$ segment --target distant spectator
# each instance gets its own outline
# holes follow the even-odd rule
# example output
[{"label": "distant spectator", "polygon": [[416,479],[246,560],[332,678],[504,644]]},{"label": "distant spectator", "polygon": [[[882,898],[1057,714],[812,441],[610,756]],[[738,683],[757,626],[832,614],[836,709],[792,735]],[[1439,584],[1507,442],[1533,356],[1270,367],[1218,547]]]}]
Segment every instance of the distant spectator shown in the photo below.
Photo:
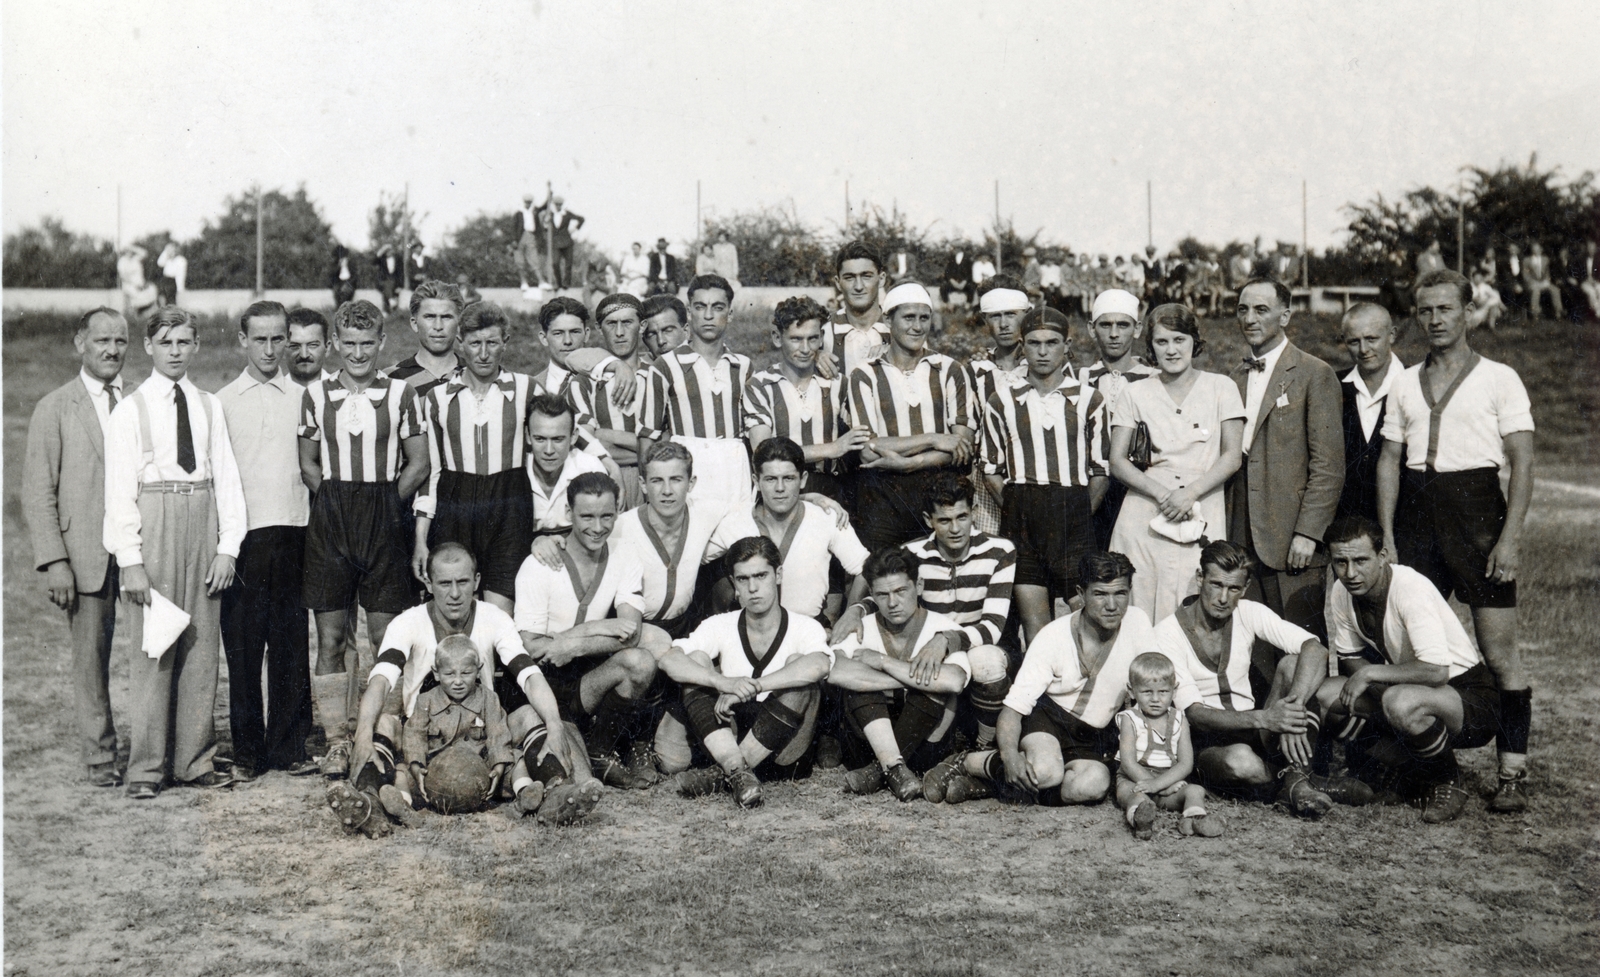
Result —
[{"label": "distant spectator", "polygon": [[1497,255],[1495,247],[1491,245],[1487,247],[1484,255],[1477,267],[1484,271],[1490,285],[1498,287],[1503,279],[1501,261]]},{"label": "distant spectator", "polygon": [[995,265],[986,254],[979,254],[972,262],[972,283],[975,288],[981,285],[996,273]]},{"label": "distant spectator", "polygon": [[540,218],[543,207],[535,204],[535,196],[531,193],[524,193],[522,205],[519,209],[519,224],[520,234],[516,236],[517,243],[514,248],[514,258],[520,274],[521,289],[526,297],[540,284],[540,251],[543,245],[539,238]]},{"label": "distant spectator", "polygon": [[168,241],[155,262],[163,274],[157,286],[162,305],[178,305],[186,286],[187,260],[181,253],[176,242]]},{"label": "distant spectator", "polygon": [[1472,272],[1472,307],[1469,311],[1468,320],[1470,328],[1475,329],[1481,326],[1487,326],[1491,333],[1496,331],[1498,322],[1505,309],[1500,293],[1489,281],[1488,275],[1481,266]]},{"label": "distant spectator", "polygon": [[1427,249],[1417,255],[1416,264],[1416,272],[1419,279],[1423,276],[1433,272],[1447,270],[1442,254],[1440,240],[1432,239]]},{"label": "distant spectator", "polygon": [[335,245],[328,278],[329,286],[333,294],[335,309],[354,298],[356,287],[356,280],[354,270],[351,265],[349,251],[344,245]]},{"label": "distant spectator", "polygon": [[[1277,253],[1273,259],[1272,277],[1283,284],[1293,287],[1298,281],[1300,277],[1300,265],[1301,259],[1294,246],[1286,244],[1280,244]],[[1441,269],[1443,265],[1442,258],[1439,258]]]},{"label": "distant spectator", "polygon": [[1551,278],[1550,260],[1545,254],[1541,243],[1536,241],[1531,244],[1530,253],[1523,263],[1523,276],[1530,318],[1537,318],[1541,312],[1543,295],[1549,294],[1554,318],[1559,319],[1563,317],[1563,309],[1561,297],[1554,285]]},{"label": "distant spectator", "polygon": [[547,213],[552,239],[551,268],[556,289],[566,289],[572,287],[573,232],[582,228],[586,218],[565,209],[563,197],[552,195]]},{"label": "distant spectator", "polygon": [[718,240],[713,248],[714,268],[712,273],[720,276],[728,281],[736,290],[742,286],[739,277],[739,260],[736,246],[731,242],[728,232],[719,233]]},{"label": "distant spectator", "polygon": [[650,295],[664,294],[675,295],[680,281],[678,259],[668,252],[668,241],[664,238],[658,238],[654,251],[650,252],[647,273],[647,290]]},{"label": "distant spectator", "polygon": [[956,250],[948,261],[942,273],[939,288],[941,304],[948,306],[952,294],[957,293],[963,294],[966,306],[971,306],[975,300],[976,286],[973,281],[973,261],[960,250]]},{"label": "distant spectator", "polygon": [[1528,293],[1524,278],[1524,261],[1519,244],[1512,243],[1507,246],[1507,253],[1503,283],[1502,296],[1508,308],[1514,311],[1525,311],[1528,307]]},{"label": "distant spectator", "polygon": [[1045,304],[1060,311],[1062,303],[1061,292],[1063,273],[1058,253],[1052,250],[1046,250],[1040,265],[1039,284]]},{"label": "distant spectator", "polygon": [[1580,279],[1580,288],[1588,301],[1592,316],[1600,320],[1600,267],[1596,267],[1600,262],[1597,258],[1597,243],[1593,240],[1587,240],[1584,245],[1584,254],[1580,260],[1582,271]]},{"label": "distant spectator", "polygon": [[136,244],[125,246],[118,254],[116,271],[128,314],[141,318],[159,302],[159,292],[156,286],[149,283],[146,276],[145,263],[148,257],[148,250]]},{"label": "distant spectator", "polygon": [[1581,286],[1585,272],[1583,254],[1567,245],[1559,247],[1556,264],[1557,289],[1567,316],[1575,323],[1581,322],[1585,315],[1586,297]]},{"label": "distant spectator", "polygon": [[[624,271],[622,277],[609,261],[602,254],[595,252],[586,260],[582,282],[582,301],[587,307],[597,297],[602,297],[618,292],[619,278],[626,276],[628,259],[624,259]],[[620,290],[642,299],[642,292],[635,295],[624,288]],[[636,241],[633,248],[637,249],[641,247]],[[637,257],[644,259],[642,253]],[[639,282],[644,280],[641,275]]]},{"label": "distant spectator", "polygon": [[1095,298],[1102,292],[1108,289],[1118,287],[1115,275],[1115,270],[1109,255],[1103,253],[1098,256],[1098,260],[1092,269],[1090,285],[1087,298],[1091,306]]},{"label": "distant spectator", "polygon": [[708,242],[702,245],[695,263],[695,272],[697,276],[716,274],[716,261],[712,244]]},{"label": "distant spectator", "polygon": [[1023,257],[1024,261],[1022,276],[1023,290],[1029,297],[1036,307],[1042,298],[1041,269],[1037,256],[1037,249],[1030,245],[1023,249]]},{"label": "distant spectator", "polygon": [[381,296],[383,309],[386,315],[391,312],[395,298],[402,284],[404,272],[402,261],[393,245],[386,243],[380,247],[374,260],[378,288]]},{"label": "distant spectator", "polygon": [[1250,245],[1245,245],[1242,250],[1231,257],[1228,263],[1228,286],[1230,290],[1236,293],[1254,276],[1254,248]]},{"label": "distant spectator", "polygon": [[1141,296],[1145,294],[1147,287],[1147,280],[1143,264],[1138,254],[1134,253],[1129,256],[1125,264],[1124,279],[1131,294]]},{"label": "distant spectator", "polygon": [[623,259],[620,270],[620,291],[642,300],[649,292],[652,264],[652,256],[648,256],[643,252],[641,243],[636,241],[631,244],[631,251]]},{"label": "distant spectator", "polygon": [[889,257],[886,270],[892,286],[907,280],[912,280],[916,278],[914,261],[903,247],[894,251]]},{"label": "distant spectator", "polygon": [[463,307],[482,301],[482,295],[470,282],[468,277],[465,273],[461,273],[456,276],[456,283],[462,294]]},{"label": "distant spectator", "polygon": [[1144,284],[1143,298],[1150,307],[1169,301],[1164,286],[1166,271],[1164,264],[1158,257],[1158,252],[1154,244],[1146,245],[1144,258],[1140,262]]},{"label": "distant spectator", "polygon": [[407,272],[410,287],[414,288],[418,285],[432,277],[430,270],[431,263],[425,253],[424,245],[420,242],[413,242],[409,250]]}]

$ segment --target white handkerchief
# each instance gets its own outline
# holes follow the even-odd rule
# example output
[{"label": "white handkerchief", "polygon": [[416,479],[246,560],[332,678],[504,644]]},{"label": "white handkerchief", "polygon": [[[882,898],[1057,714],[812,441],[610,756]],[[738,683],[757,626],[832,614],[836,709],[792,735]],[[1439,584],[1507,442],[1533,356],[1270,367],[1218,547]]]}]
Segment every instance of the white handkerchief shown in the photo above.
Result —
[{"label": "white handkerchief", "polygon": [[142,649],[151,659],[159,659],[180,637],[191,621],[191,615],[173,603],[152,586],[150,590],[150,603],[144,612]]},{"label": "white handkerchief", "polygon": [[1150,521],[1150,529],[1157,534],[1176,542],[1186,544],[1198,541],[1204,534],[1206,524],[1204,520],[1192,516],[1180,522],[1175,522],[1164,516],[1159,515]]},{"label": "white handkerchief", "polygon": [[1275,406],[1281,408],[1289,406],[1289,400],[1286,393],[1279,396],[1275,402]]}]

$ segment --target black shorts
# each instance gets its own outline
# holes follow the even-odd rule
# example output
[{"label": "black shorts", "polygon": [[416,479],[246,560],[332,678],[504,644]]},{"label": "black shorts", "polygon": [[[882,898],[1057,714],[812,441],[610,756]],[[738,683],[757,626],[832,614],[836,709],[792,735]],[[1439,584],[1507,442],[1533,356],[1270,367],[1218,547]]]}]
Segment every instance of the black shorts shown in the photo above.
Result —
[{"label": "black shorts", "polygon": [[1109,479],[1109,484],[1100,506],[1093,514],[1091,518],[1095,536],[1096,551],[1109,551],[1111,537],[1118,517],[1127,495],[1127,487],[1115,479]]},{"label": "black shorts", "polygon": [[1048,695],[1042,696],[1031,713],[1022,718],[1021,731],[1022,739],[1033,733],[1045,733],[1054,737],[1060,745],[1064,764],[1079,760],[1090,760],[1111,766],[1118,747],[1118,736],[1114,723],[1104,728],[1093,727],[1064,710]]},{"label": "black shorts", "polygon": [[534,513],[531,487],[526,470],[519,468],[491,475],[477,475],[446,470],[440,473],[436,499],[436,513],[429,528],[428,543],[430,549],[450,540],[464,545],[476,559],[482,589],[510,598],[515,596],[515,579],[524,559],[528,557],[534,534]]},{"label": "black shorts", "polygon": [[1507,508],[1500,486],[1498,469],[1488,468],[1460,472],[1404,471],[1401,505],[1394,521],[1398,561],[1424,574],[1447,599],[1453,595],[1472,608],[1507,608],[1517,606],[1516,583],[1491,580],[1485,577],[1488,558],[1497,543],[1505,523]]},{"label": "black shorts", "polygon": [[410,568],[412,522],[394,482],[371,483],[324,480],[312,500],[304,550],[303,605],[315,612],[343,611],[350,607],[352,599],[359,597],[359,605],[371,613],[398,614],[415,604],[417,587]]},{"label": "black shorts", "polygon": [[[599,655],[578,658],[564,666],[538,665],[539,669],[555,698],[561,715],[564,720],[580,723],[589,715],[582,706],[580,685],[583,677],[607,660],[609,656]],[[515,677],[498,666],[494,676],[494,690],[507,716],[530,703],[524,690],[515,681]]]},{"label": "black shorts", "polygon": [[906,473],[885,472],[869,469],[858,470],[856,479],[857,531],[860,539],[869,551],[875,552],[888,547],[901,546],[928,535],[928,529],[923,520],[928,490],[937,476],[945,471],[968,474],[967,468],[936,468]]},{"label": "black shorts", "polygon": [[1016,584],[1046,587],[1057,597],[1070,598],[1078,584],[1078,561],[1096,549],[1088,489],[1081,487],[1028,485],[1009,483],[1005,485],[1001,508],[1000,535],[1013,542],[1017,552]]},{"label": "black shorts", "polygon": [[1451,739],[1451,749],[1466,749],[1484,746],[1497,737],[1500,723],[1500,689],[1492,673],[1486,664],[1480,663],[1448,681],[1449,686],[1456,690],[1462,702],[1463,718],[1461,727]]},{"label": "black shorts", "polygon": [[1205,750],[1213,748],[1221,748],[1241,744],[1249,746],[1259,754],[1263,752],[1262,734],[1259,730],[1244,729],[1230,730],[1203,730],[1190,723],[1191,743],[1196,757]]}]

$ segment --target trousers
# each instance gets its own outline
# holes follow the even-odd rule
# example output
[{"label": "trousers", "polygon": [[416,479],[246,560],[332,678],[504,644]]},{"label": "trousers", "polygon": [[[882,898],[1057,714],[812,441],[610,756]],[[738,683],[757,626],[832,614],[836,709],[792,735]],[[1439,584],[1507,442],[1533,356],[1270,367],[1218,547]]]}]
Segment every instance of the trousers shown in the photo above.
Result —
[{"label": "trousers", "polygon": [[[229,676],[229,714],[235,763],[258,770],[286,768],[306,759],[305,742],[312,723],[309,668],[309,644],[306,612],[300,603],[305,526],[266,526],[249,531],[241,546],[234,584],[221,595],[221,629]],[[263,662],[266,670],[266,699],[262,694]]]},{"label": "trousers", "polygon": [[68,613],[73,653],[72,669],[77,729],[83,763],[90,766],[111,762],[115,759],[117,741],[109,698],[109,668],[112,650],[118,590],[118,571],[114,560],[109,560],[106,575],[102,581],[78,581],[79,586],[99,584],[92,592],[78,592],[76,607]]}]

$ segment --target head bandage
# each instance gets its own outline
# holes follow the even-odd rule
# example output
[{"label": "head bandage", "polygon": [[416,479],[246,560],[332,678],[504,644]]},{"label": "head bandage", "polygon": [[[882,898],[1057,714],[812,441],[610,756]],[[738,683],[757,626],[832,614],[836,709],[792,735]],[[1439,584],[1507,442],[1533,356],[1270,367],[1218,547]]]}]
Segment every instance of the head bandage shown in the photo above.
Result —
[{"label": "head bandage", "polygon": [[1137,320],[1139,316],[1139,300],[1129,292],[1119,289],[1112,289],[1101,292],[1095,299],[1092,308],[1091,321],[1095,321],[1105,314],[1125,314]]},{"label": "head bandage", "polygon": [[891,313],[897,306],[912,304],[921,304],[933,309],[933,301],[930,294],[923,285],[913,282],[907,282],[896,286],[887,293],[881,304],[882,311],[886,314]]},{"label": "head bandage", "polygon": [[996,288],[984,293],[980,299],[980,312],[985,315],[998,312],[1017,311],[1026,311],[1032,308],[1032,304],[1024,291],[1006,288]]}]

